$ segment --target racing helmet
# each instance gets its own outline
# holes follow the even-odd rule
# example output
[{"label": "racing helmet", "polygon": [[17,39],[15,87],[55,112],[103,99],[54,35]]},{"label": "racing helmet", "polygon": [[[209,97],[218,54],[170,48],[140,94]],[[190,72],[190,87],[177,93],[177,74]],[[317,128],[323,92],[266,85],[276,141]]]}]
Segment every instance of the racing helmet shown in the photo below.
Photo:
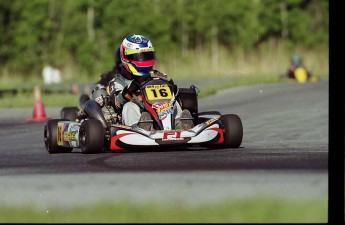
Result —
[{"label": "racing helmet", "polygon": [[301,66],[301,58],[298,54],[294,54],[293,56],[292,54],[291,61],[293,64],[294,65],[297,67]]},{"label": "racing helmet", "polygon": [[130,34],[123,41],[120,48],[120,56],[124,69],[131,74],[135,76],[144,76],[148,74],[153,70],[153,66],[155,62],[155,53],[154,48],[150,40],[146,37],[142,35]]},{"label": "racing helmet", "polygon": [[104,98],[108,95],[109,95],[105,89],[104,88],[101,88],[93,90],[91,97],[92,100],[95,100],[102,108],[105,104],[105,100]]}]

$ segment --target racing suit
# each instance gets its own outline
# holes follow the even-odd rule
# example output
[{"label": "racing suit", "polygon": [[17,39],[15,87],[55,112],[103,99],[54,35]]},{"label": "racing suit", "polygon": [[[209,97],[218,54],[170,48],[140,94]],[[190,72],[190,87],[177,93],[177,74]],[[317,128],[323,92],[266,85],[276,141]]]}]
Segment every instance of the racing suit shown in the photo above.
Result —
[{"label": "racing suit", "polygon": [[100,75],[99,79],[96,83],[96,86],[100,87],[104,87],[108,86],[109,82],[118,74],[120,73],[120,69],[119,65],[115,65],[112,70],[105,72]]}]

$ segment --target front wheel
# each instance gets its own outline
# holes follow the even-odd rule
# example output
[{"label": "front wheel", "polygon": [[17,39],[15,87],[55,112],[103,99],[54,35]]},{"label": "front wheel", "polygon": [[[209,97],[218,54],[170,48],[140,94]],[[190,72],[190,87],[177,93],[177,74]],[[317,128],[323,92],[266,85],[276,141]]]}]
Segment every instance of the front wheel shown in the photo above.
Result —
[{"label": "front wheel", "polygon": [[241,145],[243,137],[243,128],[241,120],[239,116],[234,114],[226,114],[221,116],[221,118],[220,118],[224,125],[224,140],[223,147],[226,148],[237,148]]},{"label": "front wheel", "polygon": [[84,120],[81,125],[79,131],[79,140],[80,146],[82,153],[86,154],[93,153],[100,153],[103,149],[104,140],[105,136],[105,130],[101,122],[97,120],[93,119],[87,119],[89,120]]},{"label": "front wheel", "polygon": [[58,153],[68,153],[72,151],[74,149],[73,148],[58,146],[57,141],[57,126],[58,122],[62,121],[66,121],[66,119],[51,119],[53,120],[48,120],[44,128],[44,137],[45,147],[47,151],[51,154]]}]

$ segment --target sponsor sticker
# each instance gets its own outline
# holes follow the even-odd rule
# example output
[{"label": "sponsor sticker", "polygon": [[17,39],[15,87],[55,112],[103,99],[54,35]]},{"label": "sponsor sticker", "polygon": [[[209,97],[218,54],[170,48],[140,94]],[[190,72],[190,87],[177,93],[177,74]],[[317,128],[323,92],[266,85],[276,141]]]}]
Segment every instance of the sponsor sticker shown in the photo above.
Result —
[{"label": "sponsor sticker", "polygon": [[63,141],[62,139],[63,135],[64,131],[63,133],[63,128],[64,124],[62,123],[58,123],[57,128],[57,145],[59,145],[59,146],[63,145]]},{"label": "sponsor sticker", "polygon": [[216,118],[211,118],[213,119],[210,119],[204,123],[207,125],[209,125],[218,119]]},{"label": "sponsor sticker", "polygon": [[163,136],[162,140],[164,141],[165,140],[183,140],[182,136],[181,138],[181,132],[179,131],[175,131],[177,132],[165,132],[164,131]]},{"label": "sponsor sticker", "polygon": [[67,140],[65,141],[70,140],[76,140],[76,133],[74,132],[64,132],[64,140]]}]

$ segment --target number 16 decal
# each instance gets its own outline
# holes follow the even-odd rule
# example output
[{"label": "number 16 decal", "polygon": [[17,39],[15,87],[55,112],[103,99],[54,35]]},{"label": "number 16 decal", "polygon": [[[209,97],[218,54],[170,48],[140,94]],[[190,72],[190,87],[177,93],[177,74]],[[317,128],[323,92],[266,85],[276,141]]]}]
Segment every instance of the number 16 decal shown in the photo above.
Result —
[{"label": "number 16 decal", "polygon": [[145,91],[147,96],[149,100],[159,100],[170,99],[172,98],[172,94],[170,89],[169,86],[165,85],[149,85],[145,87]]}]

